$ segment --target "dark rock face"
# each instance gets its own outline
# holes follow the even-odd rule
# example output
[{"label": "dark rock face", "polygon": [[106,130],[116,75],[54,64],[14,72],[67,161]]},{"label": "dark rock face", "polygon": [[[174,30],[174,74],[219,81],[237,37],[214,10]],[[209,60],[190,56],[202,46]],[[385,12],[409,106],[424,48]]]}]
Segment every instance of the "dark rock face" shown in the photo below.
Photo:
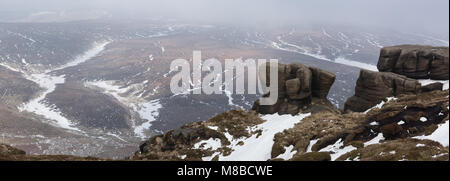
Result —
[{"label": "dark rock face", "polygon": [[[312,97],[323,99],[325,100],[331,87],[334,82],[336,77],[333,73],[314,67],[308,67],[302,64],[296,63],[286,65],[278,63],[278,99],[276,104],[272,105],[259,105],[259,100],[255,101],[252,109],[257,111],[258,113],[267,114],[279,113],[280,114],[297,114],[299,110],[307,108],[311,103]],[[268,78],[266,84],[270,83]],[[268,66],[267,70],[271,69]],[[266,65],[270,66],[270,64]]]},{"label": "dark rock face", "polygon": [[433,84],[422,87],[420,83],[417,80],[408,78],[405,76],[389,72],[375,72],[367,70],[361,70],[360,75],[357,81],[355,91],[355,95],[349,98],[345,104],[344,110],[349,110],[357,112],[362,112],[374,106],[379,103],[383,100],[388,97],[395,96],[402,94],[416,94],[422,92],[426,92],[436,90],[442,90],[442,84]]},{"label": "dark rock face", "polygon": [[436,83],[427,84],[429,85],[422,86],[421,91],[424,92],[429,92],[435,90],[442,90],[443,88],[443,84],[439,82],[434,82]]},{"label": "dark rock face", "polygon": [[381,72],[393,72],[399,74],[404,75],[410,78],[423,79],[428,79],[428,78],[440,80],[449,80],[449,47],[433,47],[429,46],[409,45],[401,45],[399,46],[385,47],[381,49],[380,54],[379,61],[377,67]]},{"label": "dark rock face", "polygon": [[326,98],[328,94],[330,89],[334,82],[336,77],[333,73],[325,71],[321,69],[314,67],[310,67],[311,70],[313,74],[313,78],[312,82],[313,92],[312,90],[313,96],[324,99]]}]

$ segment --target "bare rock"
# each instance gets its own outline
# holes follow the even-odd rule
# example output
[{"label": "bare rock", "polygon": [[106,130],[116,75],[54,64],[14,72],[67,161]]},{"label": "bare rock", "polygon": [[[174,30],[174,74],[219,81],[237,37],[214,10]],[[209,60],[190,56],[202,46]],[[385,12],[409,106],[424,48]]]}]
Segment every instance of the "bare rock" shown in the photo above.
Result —
[{"label": "bare rock", "polygon": [[428,79],[428,78],[440,80],[449,80],[449,47],[434,47],[430,46],[408,45],[398,45],[400,46],[385,47],[381,49],[380,54],[379,61],[377,66],[380,72],[393,72],[399,74],[404,75],[410,78],[421,79]]},{"label": "bare rock", "polygon": [[422,86],[421,91],[424,92],[429,92],[437,90],[442,90],[443,88],[443,84],[439,82],[434,82],[436,83],[427,84],[429,85]]},{"label": "bare rock", "polygon": [[297,94],[300,90],[300,82],[299,78],[294,78],[296,79],[291,79],[286,81],[285,86],[286,84],[286,92],[289,97],[295,99],[297,95]]},{"label": "bare rock", "polygon": [[[308,67],[299,63],[294,63],[288,65],[278,64],[278,99],[275,105],[260,105],[258,99],[254,104],[252,109],[257,111],[258,113],[267,114],[279,113],[280,114],[297,114],[301,109],[308,108],[311,104],[313,97],[326,100],[326,98],[331,87],[334,82],[336,77],[333,73],[313,67]],[[266,85],[270,85],[269,77],[266,77]],[[270,70],[270,64],[266,64],[267,71]],[[269,93],[263,96],[271,95]]]},{"label": "bare rock", "polygon": [[362,112],[374,106],[379,103],[383,100],[388,97],[397,96],[401,94],[416,94],[422,91],[421,84],[416,80],[408,78],[405,76],[396,74],[389,72],[376,72],[362,69],[360,72],[360,75],[357,81],[355,89],[355,95],[348,99],[345,105],[344,110],[349,110],[357,112]]},{"label": "bare rock", "polygon": [[313,96],[320,98],[326,98],[328,94],[330,89],[334,82],[336,77],[333,73],[314,67],[310,67],[310,69],[312,73],[313,80],[312,81],[312,89]]}]

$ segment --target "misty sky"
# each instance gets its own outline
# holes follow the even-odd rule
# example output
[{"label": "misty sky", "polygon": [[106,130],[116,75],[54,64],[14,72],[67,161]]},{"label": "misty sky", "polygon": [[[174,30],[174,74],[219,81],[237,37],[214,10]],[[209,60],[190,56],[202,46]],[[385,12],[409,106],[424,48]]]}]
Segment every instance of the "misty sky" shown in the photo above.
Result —
[{"label": "misty sky", "polygon": [[390,28],[401,31],[414,30],[443,34],[449,34],[449,0],[307,0],[191,0],[0,0],[0,14],[19,12],[61,11],[104,10],[110,13],[114,17],[150,18],[159,16],[202,21],[208,21],[220,23],[229,23],[259,25],[270,24],[293,24],[326,23],[375,26]]}]

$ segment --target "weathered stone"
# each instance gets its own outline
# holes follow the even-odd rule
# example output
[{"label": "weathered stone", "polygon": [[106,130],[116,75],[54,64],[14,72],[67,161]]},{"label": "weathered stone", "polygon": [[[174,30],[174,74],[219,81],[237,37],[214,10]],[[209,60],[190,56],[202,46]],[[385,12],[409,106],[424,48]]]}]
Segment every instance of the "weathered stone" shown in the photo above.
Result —
[{"label": "weathered stone", "polygon": [[421,87],[421,91],[424,92],[428,92],[438,90],[442,90],[443,88],[443,84],[439,82],[434,82],[436,83],[432,83]]},{"label": "weathered stone", "polygon": [[428,78],[442,80],[449,80],[449,51],[448,47],[434,47],[430,46],[408,45],[401,45],[399,46],[385,47],[381,49],[380,54],[379,61],[377,66],[380,72],[393,72],[399,74],[404,75],[410,78],[423,79]]},{"label": "weathered stone", "polygon": [[286,92],[287,94],[290,98],[295,97],[296,93],[297,95],[300,89],[300,79],[296,78],[295,79],[291,79],[286,81],[285,86],[286,84]]},{"label": "weathered stone", "polygon": [[400,56],[401,50],[399,47],[385,47],[381,49],[379,59],[377,66],[377,67],[379,70],[380,71],[392,72],[398,58]]},{"label": "weathered stone", "polygon": [[[326,99],[329,91],[335,79],[335,75],[329,72],[313,67],[309,68],[302,64],[295,63],[287,65],[278,64],[278,99],[276,104],[272,105],[259,105],[259,101],[255,101],[252,109],[263,114],[272,114],[277,112],[280,114],[297,114],[299,110],[306,106],[307,107],[311,102],[313,96],[322,99]],[[266,76],[266,85],[270,85],[270,77]],[[270,72],[270,64],[266,64],[266,72]],[[264,96],[270,95],[269,93]]]},{"label": "weathered stone", "polygon": [[392,124],[388,124],[381,127],[380,129],[383,134],[383,136],[387,139],[392,139],[400,137],[403,130],[403,128],[399,125],[396,123],[390,123]]},{"label": "weathered stone", "polygon": [[449,80],[449,51],[448,47],[443,47],[445,48],[440,48],[434,51],[433,54],[434,59],[433,60],[431,63],[431,67],[430,76],[431,79],[444,80]]},{"label": "weathered stone", "polygon": [[305,66],[301,66],[296,72],[296,76],[299,78],[301,87],[300,89],[300,93],[295,97],[292,99],[304,99],[311,96],[312,94],[312,74],[311,70],[307,67]]},{"label": "weathered stone", "polygon": [[280,108],[280,101],[277,101],[277,103],[273,105],[260,105],[259,100],[256,100],[253,105],[252,108],[252,110],[254,110],[258,112],[258,113],[265,114],[273,114],[278,112]]},{"label": "weathered stone", "polygon": [[347,100],[345,104],[344,110],[349,110],[358,112],[362,112],[374,106],[379,103],[383,100],[388,97],[396,96],[402,94],[416,94],[421,92],[421,87],[420,83],[416,80],[408,78],[407,77],[389,72],[376,72],[362,69],[360,72],[360,75],[357,81],[355,89],[355,95]]},{"label": "weathered stone", "polygon": [[328,94],[330,89],[334,82],[336,77],[333,73],[314,67],[310,67],[310,69],[312,73],[312,92],[313,96],[321,98],[326,98]]}]

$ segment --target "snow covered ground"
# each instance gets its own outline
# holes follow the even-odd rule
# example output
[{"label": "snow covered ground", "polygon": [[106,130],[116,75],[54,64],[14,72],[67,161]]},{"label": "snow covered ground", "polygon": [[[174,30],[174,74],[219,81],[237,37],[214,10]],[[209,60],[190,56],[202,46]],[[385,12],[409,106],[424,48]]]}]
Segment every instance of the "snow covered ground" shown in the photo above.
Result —
[{"label": "snow covered ground", "polygon": [[[219,155],[219,161],[265,161],[271,158],[271,153],[272,147],[274,143],[274,136],[278,133],[290,128],[294,127],[295,124],[301,122],[302,119],[310,115],[310,113],[300,114],[295,116],[289,115],[277,115],[279,114],[262,115],[262,119],[266,120],[265,122],[247,129],[250,132],[258,130],[263,130],[260,136],[255,135],[255,134],[248,138],[244,138],[234,139],[233,136],[226,132],[225,135],[230,143],[229,147],[233,150],[231,154],[226,156],[221,155],[217,152],[211,156],[202,158],[204,159],[202,160],[209,161],[217,155]],[[219,143],[213,140],[203,142],[205,147],[217,148]],[[292,157],[294,153],[287,151],[283,157],[285,158]],[[241,142],[244,144],[239,144]],[[289,150],[289,146],[287,150]]]},{"label": "snow covered ground", "polygon": [[341,139],[340,139],[333,144],[321,149],[319,152],[331,152],[330,157],[331,155],[331,160],[333,161],[335,160],[342,155],[344,155],[344,154],[352,151],[358,149],[355,147],[350,145],[343,147],[344,145],[344,141]]},{"label": "snow covered ground", "polygon": [[51,75],[51,71],[60,70],[69,67],[75,66],[80,64],[98,55],[102,51],[109,42],[103,42],[99,43],[94,43],[93,47],[82,55],[62,66],[54,69],[48,69],[43,73],[29,74],[25,73],[24,77],[36,83],[45,90],[39,96],[20,106],[18,110],[23,111],[31,112],[44,117],[49,120],[53,121],[54,125],[68,130],[81,131],[75,127],[72,121],[63,116],[59,110],[53,105],[51,105],[45,101],[46,95],[52,92],[56,89],[57,84],[61,84],[65,83],[64,75],[60,76]]},{"label": "snow covered ground", "polygon": [[283,41],[281,36],[279,36],[277,40],[281,43],[273,42],[272,41],[271,47],[272,47],[279,50],[297,53],[313,57],[320,60],[323,60],[336,63],[359,68],[361,69],[365,69],[373,71],[378,71],[376,65],[365,63],[347,59],[343,57],[342,56],[335,59],[334,60],[327,58],[319,52],[317,53],[312,52],[309,47],[302,47],[302,46],[286,42],[284,39]]},{"label": "snow covered ground", "polygon": [[74,60],[67,63],[57,68],[48,70],[47,72],[55,71],[56,70],[61,70],[70,67],[76,66],[96,56],[106,48],[104,47],[110,43],[110,41],[106,41],[104,42],[95,42],[92,47],[92,48],[87,51],[83,54],[75,58]]},{"label": "snow covered ground", "polygon": [[432,140],[438,142],[444,146],[449,146],[449,121],[448,119],[445,123],[438,125],[438,128],[431,134],[427,136],[419,136],[413,138],[424,140],[422,139],[425,139]]},{"label": "snow covered ground", "polygon": [[284,147],[285,151],[283,154],[281,154],[275,158],[280,158],[286,160],[288,160],[292,158],[297,152],[298,151],[294,150],[293,151],[294,147],[295,146],[291,145],[287,147]]},{"label": "snow covered ground", "polygon": [[39,86],[45,90],[45,91],[41,93],[38,97],[33,99],[19,107],[19,111],[26,111],[31,112],[44,117],[47,119],[54,121],[55,125],[62,128],[71,130],[80,131],[79,129],[75,128],[72,122],[61,114],[61,113],[56,107],[45,102],[46,95],[54,91],[57,84],[64,84],[65,80],[64,76],[52,76],[44,73],[42,74],[32,74],[26,78],[35,82],[40,85]]},{"label": "snow covered ground", "polygon": [[143,82],[126,86],[120,86],[117,81],[108,81],[100,80],[98,81],[89,81],[85,82],[85,86],[90,87],[96,87],[102,89],[104,93],[112,96],[124,105],[137,113],[138,113],[139,117],[145,121],[145,122],[138,124],[133,118],[132,122],[132,126],[134,130],[134,134],[142,139],[148,138],[148,135],[145,134],[145,131],[150,129],[151,125],[151,122],[156,121],[159,115],[159,111],[162,107],[159,99],[151,100],[146,100],[142,95],[144,91],[146,85],[148,81]]},{"label": "snow covered ground", "polygon": [[162,106],[159,101],[158,99],[147,102],[139,103],[135,105],[133,105],[133,109],[137,112],[138,112],[141,118],[146,120],[147,121],[138,126],[136,124],[134,128],[134,133],[140,137],[142,139],[146,139],[147,137],[145,133],[144,132],[145,130],[149,130],[151,126],[151,122],[156,121],[157,117],[159,116],[159,112],[158,110],[162,108]]}]

